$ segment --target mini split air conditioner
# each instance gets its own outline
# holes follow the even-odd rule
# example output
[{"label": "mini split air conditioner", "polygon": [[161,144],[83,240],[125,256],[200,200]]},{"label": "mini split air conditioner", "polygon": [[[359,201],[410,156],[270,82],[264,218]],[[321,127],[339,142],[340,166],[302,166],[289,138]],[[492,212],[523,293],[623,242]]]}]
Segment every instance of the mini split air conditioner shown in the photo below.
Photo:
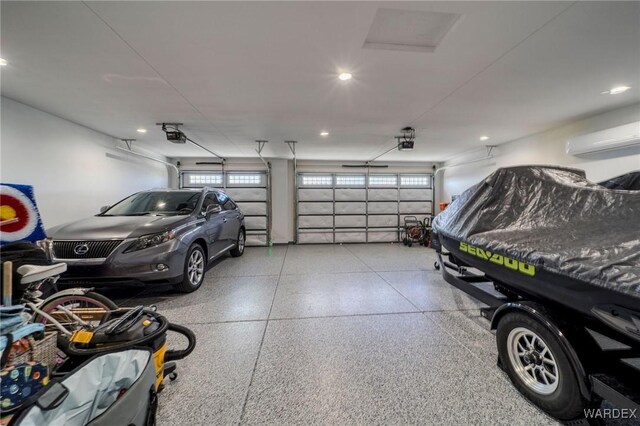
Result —
[{"label": "mini split air conditioner", "polygon": [[567,140],[566,149],[567,154],[576,156],[586,154],[599,152],[640,146],[640,121],[627,124],[592,133],[586,134]]}]

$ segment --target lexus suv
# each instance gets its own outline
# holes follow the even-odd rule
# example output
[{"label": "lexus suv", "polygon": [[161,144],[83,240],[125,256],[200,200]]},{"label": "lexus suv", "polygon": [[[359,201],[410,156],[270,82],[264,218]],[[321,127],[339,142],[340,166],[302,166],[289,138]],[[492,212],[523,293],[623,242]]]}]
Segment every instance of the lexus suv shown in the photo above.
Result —
[{"label": "lexus suv", "polygon": [[112,206],[104,206],[96,216],[62,225],[47,230],[48,238],[43,243],[53,261],[67,262],[69,271],[61,277],[61,282],[88,282],[95,285],[138,282],[143,283],[169,283],[182,292],[193,292],[201,286],[208,263],[227,252],[236,258],[244,253],[246,235],[243,214],[232,199],[222,191],[210,188],[198,190],[174,190],[166,189],[143,191],[132,195]]}]

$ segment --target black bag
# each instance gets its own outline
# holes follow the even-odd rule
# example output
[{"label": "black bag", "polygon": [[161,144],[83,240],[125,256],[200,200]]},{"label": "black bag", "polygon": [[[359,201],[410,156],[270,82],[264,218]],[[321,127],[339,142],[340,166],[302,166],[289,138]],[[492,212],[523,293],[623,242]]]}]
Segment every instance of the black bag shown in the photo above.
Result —
[{"label": "black bag", "polygon": [[113,425],[154,426],[156,421],[156,413],[158,401],[155,382],[156,378],[153,353],[147,348],[131,348],[124,350],[100,353],[82,364],[66,375],[56,378],[45,388],[41,390],[32,398],[28,407],[24,408],[17,418],[12,420],[11,425],[30,426],[50,424],[63,424],[71,426],[109,426]]}]

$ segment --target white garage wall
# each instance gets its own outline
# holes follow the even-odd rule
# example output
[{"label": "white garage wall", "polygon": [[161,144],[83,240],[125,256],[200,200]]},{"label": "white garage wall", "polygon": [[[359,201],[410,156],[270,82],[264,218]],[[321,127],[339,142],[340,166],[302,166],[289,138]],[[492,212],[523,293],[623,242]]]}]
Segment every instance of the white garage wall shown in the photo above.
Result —
[{"label": "white garage wall", "polygon": [[96,214],[102,205],[111,204],[136,191],[157,187],[168,187],[169,173],[165,165],[129,155],[113,148],[116,142],[113,138],[7,98],[1,97],[0,164],[0,178],[2,182],[28,184],[33,185],[43,221],[46,228]]},{"label": "white garage wall", "polygon": [[293,168],[292,161],[285,159],[270,159],[272,167],[272,239],[275,244],[286,243],[294,240],[294,207],[293,194],[295,189],[294,185]]},{"label": "white garage wall", "polygon": [[[593,132],[640,120],[640,104],[632,105],[573,122],[558,128],[501,145],[494,149],[494,158],[487,161],[450,168],[438,174],[445,183],[440,201],[451,201],[452,195],[457,195],[478,182],[500,167],[531,164],[557,165],[574,167],[585,170],[588,179],[596,182],[632,171],[640,170],[640,149],[633,149],[594,154],[579,157],[567,155],[564,149],[567,139],[579,135]],[[481,150],[451,159],[447,164],[455,164],[476,158],[481,158],[487,154]]]}]

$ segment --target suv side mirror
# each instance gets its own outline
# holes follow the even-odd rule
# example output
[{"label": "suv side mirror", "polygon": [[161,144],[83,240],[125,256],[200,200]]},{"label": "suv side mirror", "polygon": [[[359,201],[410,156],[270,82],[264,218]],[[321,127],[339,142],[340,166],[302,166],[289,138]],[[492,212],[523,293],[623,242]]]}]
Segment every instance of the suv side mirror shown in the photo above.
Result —
[{"label": "suv side mirror", "polygon": [[111,206],[107,205],[100,207],[100,213],[103,213],[108,210]]},{"label": "suv side mirror", "polygon": [[222,210],[221,206],[217,204],[212,204],[208,205],[205,211],[205,215],[206,219],[210,218],[212,214],[216,214],[221,212]]}]

